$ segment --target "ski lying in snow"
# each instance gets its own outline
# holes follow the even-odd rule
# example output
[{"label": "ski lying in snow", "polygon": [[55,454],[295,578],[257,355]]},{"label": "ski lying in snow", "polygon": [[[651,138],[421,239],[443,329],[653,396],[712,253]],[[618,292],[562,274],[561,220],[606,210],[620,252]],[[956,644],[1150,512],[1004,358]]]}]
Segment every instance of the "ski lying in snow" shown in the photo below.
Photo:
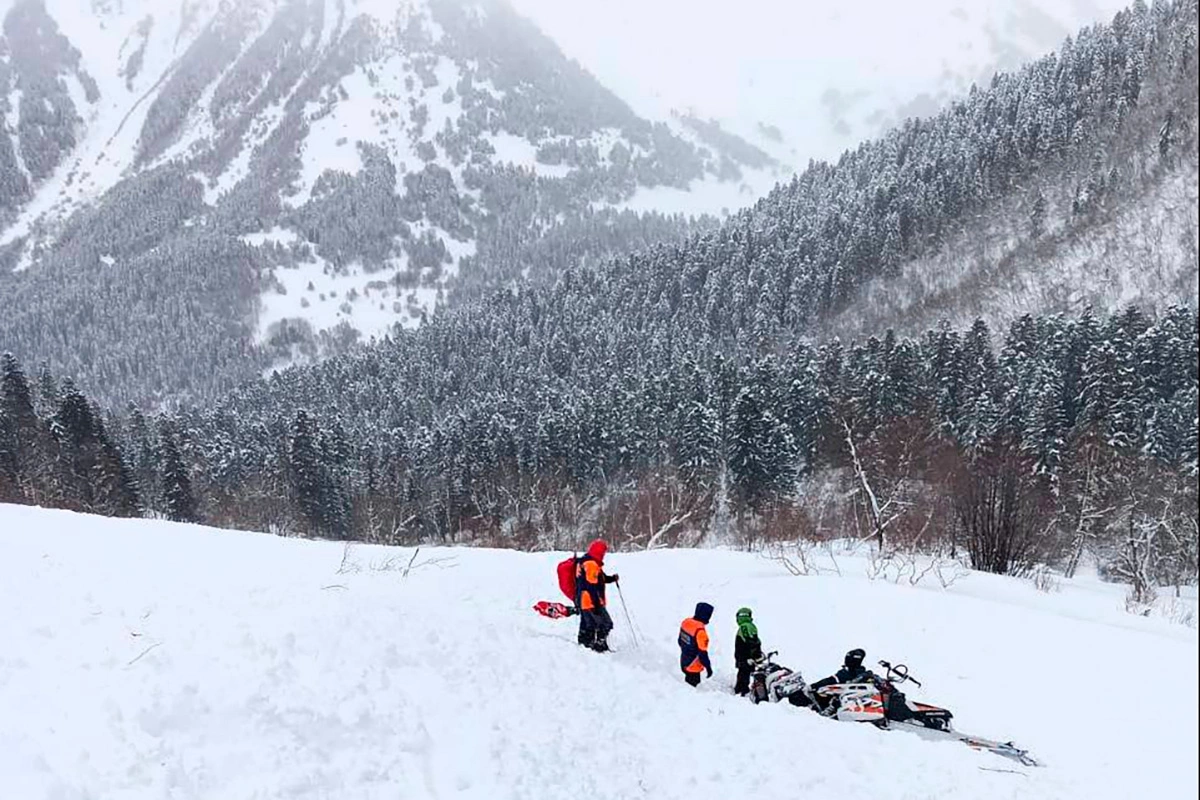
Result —
[{"label": "ski lying in snow", "polygon": [[542,615],[552,619],[559,619],[568,617],[577,614],[576,609],[563,603],[546,601],[539,601],[533,605],[533,610]]},{"label": "ski lying in snow", "polygon": [[1042,766],[1027,750],[1019,748],[1011,742],[1001,742],[950,730],[938,730],[927,728],[920,724],[900,721],[889,721],[886,729],[902,730],[916,733],[925,738],[937,741],[959,741],[974,749],[990,752],[1008,758],[1028,767]]}]

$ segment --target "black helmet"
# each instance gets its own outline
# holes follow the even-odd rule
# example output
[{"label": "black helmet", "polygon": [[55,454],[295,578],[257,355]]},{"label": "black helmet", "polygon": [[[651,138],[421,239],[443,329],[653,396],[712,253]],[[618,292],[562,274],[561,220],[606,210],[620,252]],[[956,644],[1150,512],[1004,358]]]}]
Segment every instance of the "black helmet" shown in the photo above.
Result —
[{"label": "black helmet", "polygon": [[844,661],[844,666],[849,669],[857,670],[862,668],[865,658],[865,651],[860,648],[855,648],[846,653]]}]

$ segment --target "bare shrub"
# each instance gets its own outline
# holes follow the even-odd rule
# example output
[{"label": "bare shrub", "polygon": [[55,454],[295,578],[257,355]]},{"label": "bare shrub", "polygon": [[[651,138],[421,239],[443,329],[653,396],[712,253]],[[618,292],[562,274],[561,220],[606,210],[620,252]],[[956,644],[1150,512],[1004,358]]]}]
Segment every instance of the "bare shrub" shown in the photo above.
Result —
[{"label": "bare shrub", "polygon": [[798,577],[807,576],[816,572],[812,556],[812,552],[815,545],[811,541],[798,540],[789,544],[778,542],[768,545],[765,556],[779,564],[791,574]]},{"label": "bare shrub", "polygon": [[357,561],[352,559],[353,549],[353,543],[347,541],[344,545],[341,561],[337,570],[336,574],[340,575],[345,574],[356,574],[361,571],[361,564]]},{"label": "bare shrub", "polygon": [[599,504],[586,538],[599,534],[619,548],[629,550],[646,550],[694,546],[699,543],[713,510],[714,494],[710,488],[690,483],[673,471],[659,471],[621,489],[610,490]]},{"label": "bare shrub", "polygon": [[400,574],[401,579],[407,578],[413,571],[426,567],[449,568],[457,565],[457,559],[453,557],[444,557],[428,558],[420,561],[416,560],[421,550],[418,546],[406,560],[402,554],[371,562],[368,568],[373,572],[395,572]]},{"label": "bare shrub", "polygon": [[779,564],[792,575],[799,577],[813,575],[831,574],[840,576],[842,572],[831,542],[800,538],[790,542],[777,541],[766,545],[765,554],[767,558]]},{"label": "bare shrub", "polygon": [[1195,607],[1177,597],[1172,597],[1162,604],[1159,612],[1171,622],[1193,629],[1197,627],[1197,619]]},{"label": "bare shrub", "polygon": [[965,542],[972,568],[997,574],[1020,575],[1027,573],[1036,560],[1039,551],[1049,540],[1048,534],[1054,522],[1048,493],[1040,478],[1035,475],[1030,459],[1020,454],[1015,447],[1007,443],[995,442],[970,458],[962,461],[952,488],[954,507],[966,538]]},{"label": "bare shrub", "polygon": [[1057,593],[1061,590],[1061,584],[1056,574],[1044,564],[1039,564],[1032,569],[1030,573],[1030,580],[1035,589],[1040,592],[1048,594]]},{"label": "bare shrub", "polygon": [[884,580],[898,585],[904,583],[914,587],[926,582],[935,582],[944,589],[949,588],[960,578],[966,575],[967,571],[958,560],[938,553],[924,555],[900,549],[893,549],[887,552],[873,551],[868,560],[866,571],[869,580]]},{"label": "bare shrub", "polygon": [[[402,580],[406,578],[415,570],[426,567],[446,568],[456,566],[458,560],[453,557],[440,557],[417,560],[422,547],[415,547],[411,554],[400,553],[369,562],[366,567],[368,571],[375,573],[399,573]],[[336,572],[337,575],[358,574],[363,571],[363,563],[353,557],[355,551],[353,543],[347,542],[344,546],[341,561]],[[344,584],[335,584],[336,587],[345,588]]]},{"label": "bare shrub", "polygon": [[1132,614],[1148,617],[1154,611],[1157,592],[1153,586],[1145,585],[1139,586],[1131,584],[1126,596],[1125,603],[1126,610]]},{"label": "bare shrub", "polygon": [[807,543],[819,542],[822,538],[808,511],[800,505],[786,503],[778,503],[766,509],[760,516],[759,540],[769,548],[772,544],[803,541]]}]

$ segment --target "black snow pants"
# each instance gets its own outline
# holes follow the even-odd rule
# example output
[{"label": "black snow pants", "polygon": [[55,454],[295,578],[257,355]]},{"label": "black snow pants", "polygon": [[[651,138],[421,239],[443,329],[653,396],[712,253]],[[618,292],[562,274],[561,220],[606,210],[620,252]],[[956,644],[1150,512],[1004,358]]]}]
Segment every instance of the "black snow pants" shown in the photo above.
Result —
[{"label": "black snow pants", "polygon": [[613,627],[611,616],[603,606],[589,610],[580,611],[580,623],[578,637],[579,644],[601,652],[608,650],[607,638]]},{"label": "black snow pants", "polygon": [[735,695],[743,696],[749,693],[749,682],[753,669],[750,663],[744,662],[737,665],[737,673],[735,685]]}]

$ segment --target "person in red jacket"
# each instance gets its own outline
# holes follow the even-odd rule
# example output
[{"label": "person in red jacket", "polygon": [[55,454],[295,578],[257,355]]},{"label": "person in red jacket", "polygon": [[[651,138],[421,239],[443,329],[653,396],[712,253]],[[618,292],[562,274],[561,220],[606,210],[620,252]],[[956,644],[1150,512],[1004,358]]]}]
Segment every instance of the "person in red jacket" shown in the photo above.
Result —
[{"label": "person in red jacket", "polygon": [[693,687],[700,685],[702,671],[707,673],[707,677],[711,679],[713,672],[708,651],[709,639],[706,627],[713,613],[713,606],[705,602],[701,602],[696,605],[694,616],[683,621],[678,638],[678,643],[681,651],[680,664],[686,682]]},{"label": "person in red jacket", "polygon": [[619,582],[619,574],[607,575],[604,571],[604,560],[608,547],[605,541],[598,539],[591,543],[586,554],[576,562],[576,605],[580,613],[578,643],[598,652],[608,652],[607,638],[613,627],[613,622],[606,608],[606,584]]}]

